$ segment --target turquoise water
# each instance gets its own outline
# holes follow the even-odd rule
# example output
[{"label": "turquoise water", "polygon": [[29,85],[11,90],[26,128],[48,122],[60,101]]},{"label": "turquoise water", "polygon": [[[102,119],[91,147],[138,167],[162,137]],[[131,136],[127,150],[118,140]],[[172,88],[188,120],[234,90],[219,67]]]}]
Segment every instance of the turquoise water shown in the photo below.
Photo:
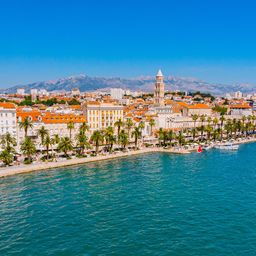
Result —
[{"label": "turquoise water", "polygon": [[25,256],[34,255],[58,255],[62,256],[75,255],[89,256],[94,255],[193,255],[197,256],[204,255],[256,255],[256,144],[242,145],[238,152],[222,152],[215,150],[202,154],[181,155],[157,154],[150,154],[97,163],[93,163],[73,168],[54,170],[14,176],[0,180],[0,255],[6,256],[11,255]]}]

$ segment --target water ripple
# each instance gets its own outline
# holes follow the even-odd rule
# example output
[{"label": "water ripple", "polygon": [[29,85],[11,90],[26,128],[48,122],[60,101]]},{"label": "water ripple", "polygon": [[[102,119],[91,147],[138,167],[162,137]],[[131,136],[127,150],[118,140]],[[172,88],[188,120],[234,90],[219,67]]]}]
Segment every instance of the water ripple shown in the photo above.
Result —
[{"label": "water ripple", "polygon": [[81,166],[14,176],[0,180],[0,255],[8,256],[17,255],[80,255],[84,256],[101,255],[193,255],[197,256],[204,255],[255,255],[256,247],[256,144],[242,146],[237,153],[226,153],[215,150],[202,154],[194,154],[183,156],[164,154],[150,154],[127,158],[88,164]]}]

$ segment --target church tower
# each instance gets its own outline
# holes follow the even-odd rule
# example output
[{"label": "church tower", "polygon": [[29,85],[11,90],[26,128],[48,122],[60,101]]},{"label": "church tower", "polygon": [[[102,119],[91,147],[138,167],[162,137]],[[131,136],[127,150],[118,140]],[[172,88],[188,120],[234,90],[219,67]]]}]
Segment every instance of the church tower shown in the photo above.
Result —
[{"label": "church tower", "polygon": [[156,76],[155,91],[154,96],[155,104],[158,105],[163,106],[164,104],[164,82],[163,80],[164,78],[162,73],[161,70],[159,70]]}]

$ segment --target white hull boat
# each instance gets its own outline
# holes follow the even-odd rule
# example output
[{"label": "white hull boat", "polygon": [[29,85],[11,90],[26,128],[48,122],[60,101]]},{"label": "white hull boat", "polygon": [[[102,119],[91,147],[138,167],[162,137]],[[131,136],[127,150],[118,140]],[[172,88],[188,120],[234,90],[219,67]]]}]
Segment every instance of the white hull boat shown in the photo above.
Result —
[{"label": "white hull boat", "polygon": [[239,149],[239,145],[227,144],[223,144],[225,145],[217,145],[216,147],[217,149],[226,150],[238,150]]}]

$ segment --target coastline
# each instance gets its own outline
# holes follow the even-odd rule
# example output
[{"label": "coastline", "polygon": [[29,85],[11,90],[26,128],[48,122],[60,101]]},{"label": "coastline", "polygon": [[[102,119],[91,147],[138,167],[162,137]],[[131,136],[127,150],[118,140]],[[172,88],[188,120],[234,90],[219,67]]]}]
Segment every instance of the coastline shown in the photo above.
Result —
[{"label": "coastline", "polygon": [[1,169],[0,170],[0,178],[2,178],[18,174],[27,173],[37,171],[49,170],[50,169],[65,167],[79,165],[87,163],[114,159],[124,157],[142,154],[148,153],[152,153],[165,152],[177,154],[186,154],[191,153],[186,150],[165,149],[161,148],[144,148],[146,149],[142,149],[134,151],[125,152],[121,152],[114,154],[94,156],[95,157],[78,158],[61,161],[57,162],[53,162],[35,163],[30,165],[14,166],[9,167]]},{"label": "coastline", "polygon": [[[42,171],[57,168],[72,166],[95,162],[120,158],[130,156],[149,153],[161,153],[184,154],[190,154],[195,149],[187,149],[189,150],[181,149],[176,149],[172,148],[168,149],[160,148],[152,147],[154,148],[148,148],[140,149],[135,151],[123,152],[119,152],[114,154],[94,156],[95,157],[77,158],[57,162],[53,162],[35,163],[30,165],[14,166],[9,167],[0,169],[0,178],[3,178],[9,176],[37,171]],[[242,144],[256,142],[256,138],[239,141],[234,142],[234,144]]]}]

